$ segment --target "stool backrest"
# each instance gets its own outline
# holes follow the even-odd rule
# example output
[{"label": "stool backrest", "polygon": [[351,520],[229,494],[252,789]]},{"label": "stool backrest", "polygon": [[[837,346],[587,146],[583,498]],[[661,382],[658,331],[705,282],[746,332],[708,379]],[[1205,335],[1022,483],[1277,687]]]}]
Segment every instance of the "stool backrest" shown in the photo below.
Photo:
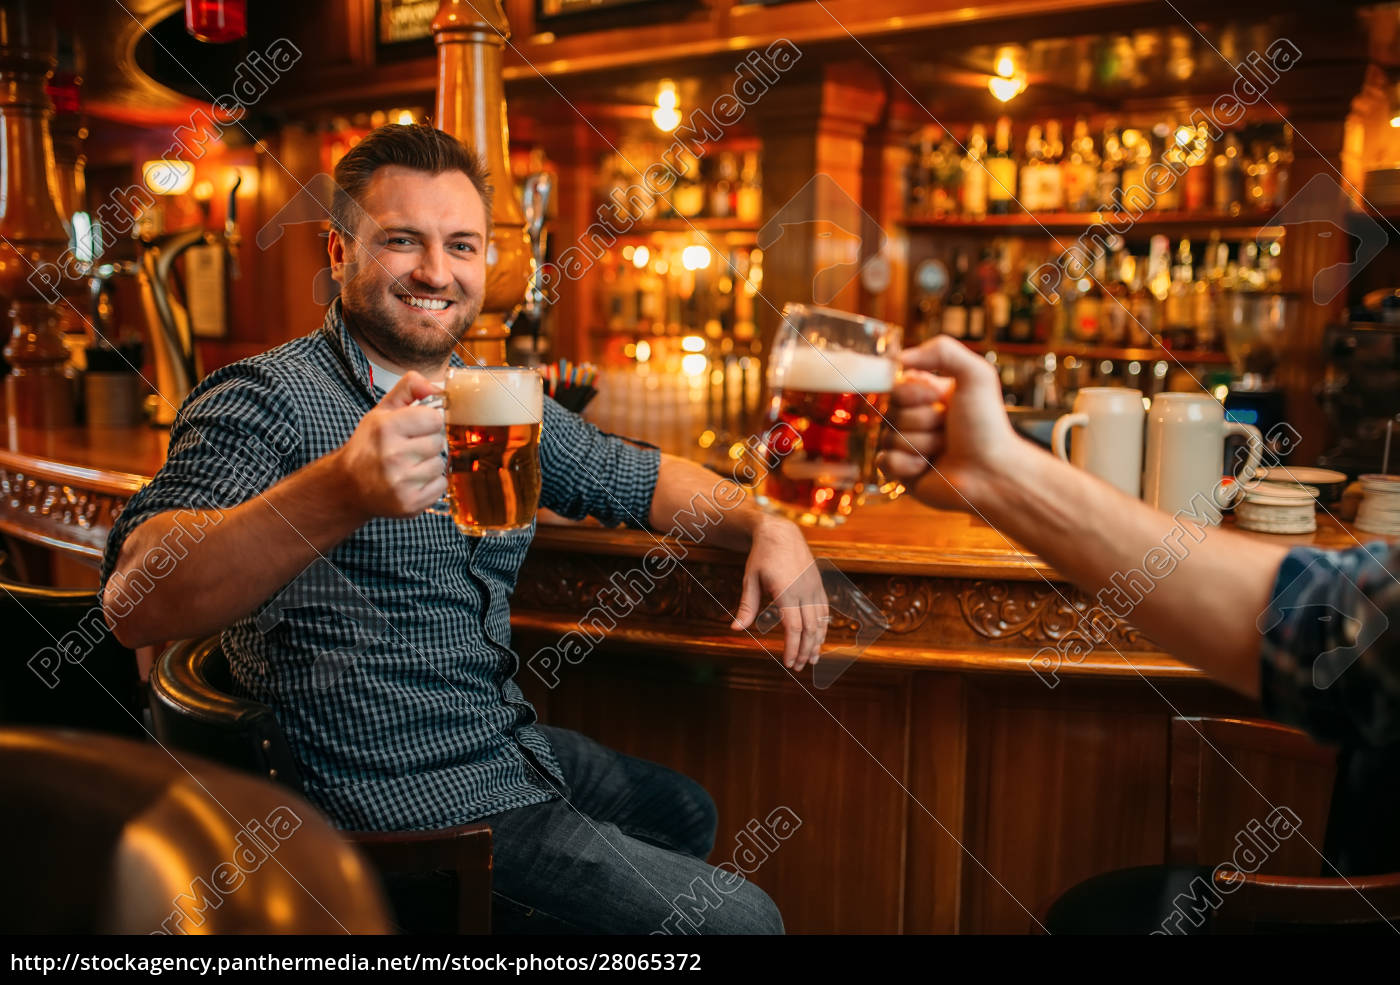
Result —
[{"label": "stool backrest", "polygon": [[298,792],[303,789],[300,774],[285,736],[270,706],[232,694],[232,677],[218,636],[173,644],[155,660],[150,676],[150,705],[154,733],[162,743],[197,754],[226,766],[270,779]]}]

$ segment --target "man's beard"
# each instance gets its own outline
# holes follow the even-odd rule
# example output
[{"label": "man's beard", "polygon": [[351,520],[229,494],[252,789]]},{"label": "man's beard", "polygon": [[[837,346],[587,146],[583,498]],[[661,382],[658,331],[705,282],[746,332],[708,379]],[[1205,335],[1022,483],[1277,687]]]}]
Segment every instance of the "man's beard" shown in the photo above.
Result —
[{"label": "man's beard", "polygon": [[480,313],[482,300],[467,298],[455,299],[446,312],[451,318],[440,319],[424,313],[436,326],[409,333],[400,330],[401,322],[415,313],[392,293],[381,287],[363,291],[354,278],[341,290],[342,310],[345,317],[375,350],[399,366],[410,369],[433,369],[446,359]]}]

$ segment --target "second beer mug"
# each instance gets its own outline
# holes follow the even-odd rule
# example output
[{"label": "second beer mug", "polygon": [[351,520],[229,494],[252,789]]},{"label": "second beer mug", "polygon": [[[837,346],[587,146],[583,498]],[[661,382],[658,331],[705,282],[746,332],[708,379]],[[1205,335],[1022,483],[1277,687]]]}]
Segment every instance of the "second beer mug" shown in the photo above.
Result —
[{"label": "second beer mug", "polygon": [[[1140,498],[1143,452],[1145,410],[1141,390],[1113,387],[1086,387],[1078,391],[1072,413],[1057,418],[1052,431],[1052,447],[1058,457],[1105,480],[1133,498]],[[1071,438],[1072,455],[1066,451],[1066,438]],[[1075,436],[1069,433],[1076,427],[1082,429]]]},{"label": "second beer mug", "polygon": [[867,488],[878,482],[875,465],[879,433],[896,377],[901,328],[871,318],[818,307],[790,303],[784,308],[782,324],[773,344],[769,365],[771,401],[767,422],[764,474],[757,499],[760,504],[804,524],[836,525],[844,521],[863,499]]},{"label": "second beer mug", "polygon": [[542,380],[533,369],[518,367],[475,367],[449,369],[441,398],[445,419],[447,450],[448,510],[435,509],[428,512],[450,514],[461,533],[476,536],[500,535],[530,527],[537,510],[541,486],[539,450],[543,404]]}]

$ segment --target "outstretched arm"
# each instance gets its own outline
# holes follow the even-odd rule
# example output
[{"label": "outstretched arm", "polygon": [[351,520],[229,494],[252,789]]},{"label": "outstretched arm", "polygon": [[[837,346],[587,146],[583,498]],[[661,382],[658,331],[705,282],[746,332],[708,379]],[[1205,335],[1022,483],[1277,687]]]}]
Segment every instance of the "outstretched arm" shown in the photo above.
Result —
[{"label": "outstretched arm", "polygon": [[1260,696],[1260,638],[1257,621],[1267,607],[1287,546],[1175,519],[1119,492],[1108,484],[1036,448],[1014,432],[1003,407],[999,379],[992,365],[953,340],[941,337],[903,354],[907,375],[894,392],[891,421],[897,432],[887,435],[883,466],[926,505],[977,513],[1089,593],[1120,586],[1133,604],[1127,618],[1162,648],[1250,697]]}]

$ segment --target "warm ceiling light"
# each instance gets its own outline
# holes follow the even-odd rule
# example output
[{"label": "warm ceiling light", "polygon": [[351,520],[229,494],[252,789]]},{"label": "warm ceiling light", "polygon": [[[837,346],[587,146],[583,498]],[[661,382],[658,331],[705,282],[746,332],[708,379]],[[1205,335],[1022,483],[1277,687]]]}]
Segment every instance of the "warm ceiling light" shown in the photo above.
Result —
[{"label": "warm ceiling light", "polygon": [[415,121],[413,113],[409,110],[404,110],[398,113],[397,122],[400,125],[412,125]]},{"label": "warm ceiling light", "polygon": [[993,96],[1002,102],[1007,102],[1023,91],[1027,84],[1023,53],[1017,46],[1004,46],[998,49],[994,65],[995,75],[988,78],[988,87]]},{"label": "warm ceiling light", "polygon": [[657,104],[650,114],[653,122],[662,132],[670,132],[678,126],[680,121],[680,114],[678,110],[678,95],[674,82],[669,79],[663,79],[660,83],[657,96]]},{"label": "warm ceiling light", "polygon": [[194,178],[194,164],[185,161],[169,159],[158,159],[145,162],[142,167],[143,182],[150,191],[159,195],[182,195],[191,188]]}]

